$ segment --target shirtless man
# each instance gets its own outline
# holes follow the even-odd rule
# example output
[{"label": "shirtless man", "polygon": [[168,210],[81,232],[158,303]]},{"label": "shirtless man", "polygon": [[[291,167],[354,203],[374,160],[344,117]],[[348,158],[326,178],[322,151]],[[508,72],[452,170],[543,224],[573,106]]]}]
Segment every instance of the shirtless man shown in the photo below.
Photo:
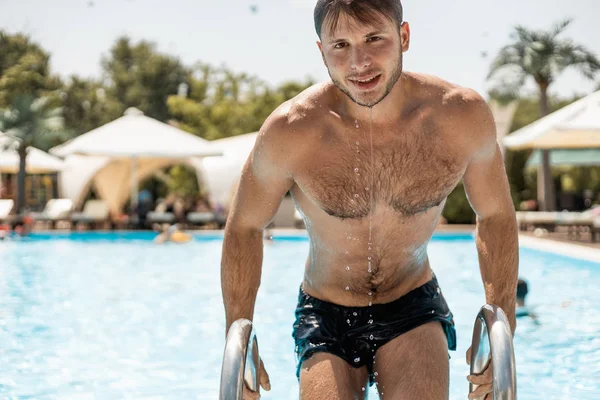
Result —
[{"label": "shirtless man", "polygon": [[[392,399],[449,399],[449,372],[448,349],[455,349],[456,341],[453,319],[430,266],[426,249],[449,194],[462,179],[477,220],[476,242],[486,301],[500,306],[507,314],[514,334],[515,324],[515,297],[518,263],[518,244],[516,220],[500,150],[497,146],[494,120],[484,100],[474,92],[434,77],[402,71],[403,53],[409,49],[410,27],[403,21],[400,0],[318,0],[315,10],[315,26],[320,39],[318,45],[332,81],[312,87],[278,108],[264,123],[244,170],[225,230],[222,264],[222,283],[227,329],[238,318],[252,319],[261,276],[262,232],[274,216],[284,195],[290,191],[305,221],[311,244],[300,291],[293,336],[296,342],[301,400],[364,399],[366,385],[376,383],[381,397]],[[485,395],[491,391],[492,374],[489,368],[483,375],[467,379],[481,385],[472,397]],[[261,362],[261,386],[268,390],[271,384]],[[245,399],[258,398],[258,394],[245,389]]]}]

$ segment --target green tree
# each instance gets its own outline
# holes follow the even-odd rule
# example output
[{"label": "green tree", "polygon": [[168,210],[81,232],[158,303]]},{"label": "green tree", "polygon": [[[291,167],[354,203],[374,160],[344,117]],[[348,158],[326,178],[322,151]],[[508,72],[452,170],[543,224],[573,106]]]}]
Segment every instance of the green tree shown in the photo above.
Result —
[{"label": "green tree", "polygon": [[105,124],[121,116],[123,107],[102,85],[101,83],[94,80],[81,78],[76,76],[72,76],[67,84],[63,86],[59,96],[63,111],[63,115],[65,122],[65,127],[76,135],[80,135]]},{"label": "green tree", "polygon": [[194,69],[188,97],[178,96],[170,96],[167,103],[170,111],[179,127],[207,139],[212,140],[257,131],[271,112],[283,102],[295,96],[312,84],[311,80],[305,83],[291,82],[286,82],[275,88],[271,88],[263,81],[243,73],[235,73],[224,67],[215,68],[204,64],[197,64]]},{"label": "green tree", "polygon": [[[503,84],[511,90],[517,91],[523,86],[528,78],[533,78],[539,90],[539,101],[540,113],[542,117],[549,113],[548,88],[564,70],[570,67],[576,68],[585,76],[592,79],[600,68],[600,62],[594,54],[581,45],[574,44],[571,40],[558,38],[572,21],[567,20],[557,24],[549,31],[541,31],[531,30],[521,26],[516,26],[514,42],[502,48],[492,63],[488,79],[494,77],[497,72],[510,69],[512,73],[510,79]],[[542,181],[543,193],[540,197],[542,208],[547,210],[554,209],[552,199],[554,199],[553,187],[550,173],[549,152],[545,149],[542,153]]]},{"label": "green tree", "polygon": [[32,42],[28,36],[21,34],[12,35],[0,30],[0,107],[9,107],[18,96],[29,95],[37,98],[60,87],[60,80],[55,76],[51,76],[49,63],[50,57],[40,46]]},{"label": "green tree", "polygon": [[108,57],[103,58],[102,62],[103,70],[108,82],[107,87],[110,95],[121,103],[122,107],[120,114],[129,107],[136,107],[142,111],[148,116],[164,122],[171,117],[166,103],[168,96],[177,94],[181,84],[189,85],[190,71],[177,58],[157,52],[153,43],[142,41],[134,45],[128,37],[120,37],[111,49]]},{"label": "green tree", "polygon": [[9,141],[3,145],[12,147],[17,150],[19,157],[19,169],[17,177],[17,200],[16,209],[18,214],[22,213],[25,201],[26,160],[28,149],[32,147],[47,149],[50,141],[57,137],[66,134],[62,129],[63,121],[60,108],[53,107],[49,98],[36,98],[26,95],[15,98],[10,108],[0,109],[0,129],[8,135]]}]

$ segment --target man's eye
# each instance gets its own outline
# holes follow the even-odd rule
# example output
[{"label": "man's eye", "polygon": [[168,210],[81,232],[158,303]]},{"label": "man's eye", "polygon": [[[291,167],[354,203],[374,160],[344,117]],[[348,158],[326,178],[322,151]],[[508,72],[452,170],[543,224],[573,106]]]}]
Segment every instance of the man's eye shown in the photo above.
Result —
[{"label": "man's eye", "polygon": [[346,43],[338,43],[336,44],[335,44],[334,48],[336,49],[340,49],[346,47]]},{"label": "man's eye", "polygon": [[367,41],[372,42],[381,40],[381,37],[373,36],[374,37],[369,37],[367,40]]}]

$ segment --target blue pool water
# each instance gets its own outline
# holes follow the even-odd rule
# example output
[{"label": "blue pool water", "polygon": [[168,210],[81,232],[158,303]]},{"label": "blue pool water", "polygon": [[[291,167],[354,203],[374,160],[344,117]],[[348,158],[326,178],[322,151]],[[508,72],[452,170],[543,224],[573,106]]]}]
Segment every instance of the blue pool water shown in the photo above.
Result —
[{"label": "blue pool water", "polygon": [[[0,242],[0,398],[39,399],[200,399],[213,400],[217,398],[224,339],[224,314],[221,297],[219,275],[222,240],[219,235],[203,237],[185,245],[156,245],[151,242],[153,233],[85,234],[35,235],[29,240]],[[600,265],[527,249],[521,249],[521,273],[530,283],[529,302],[539,316],[539,326],[526,319],[520,319],[515,341],[519,399],[563,399],[598,400],[600,393]],[[279,238],[265,247],[263,277],[256,306],[255,321],[261,353],[271,377],[272,391],[263,394],[263,399],[298,399],[291,328],[298,289],[308,248],[307,238]],[[445,235],[434,237],[429,247],[430,260],[454,314],[458,332],[458,351],[451,354],[451,399],[466,399],[468,386],[465,377],[468,372],[464,354],[470,343],[474,319],[484,299],[474,242],[470,236]],[[378,398],[372,389],[370,399]]]}]

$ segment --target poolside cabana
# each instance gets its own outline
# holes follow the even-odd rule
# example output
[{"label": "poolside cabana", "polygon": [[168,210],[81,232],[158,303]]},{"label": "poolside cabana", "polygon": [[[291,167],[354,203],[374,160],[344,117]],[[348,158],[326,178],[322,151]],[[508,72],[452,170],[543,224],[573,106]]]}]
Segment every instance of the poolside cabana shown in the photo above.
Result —
[{"label": "poolside cabana", "polygon": [[[36,190],[32,191],[26,191],[30,198],[26,199],[27,204],[35,206],[40,202],[45,203],[48,199],[52,198],[56,191],[56,174],[61,171],[64,166],[63,161],[59,158],[51,155],[37,148],[30,147],[27,149],[26,164],[26,171],[27,175],[26,182],[27,186],[33,185]],[[4,133],[0,132],[0,187],[6,185],[5,190],[3,192],[6,197],[16,197],[16,176],[19,170],[20,158],[16,148],[16,143]],[[31,197],[31,192],[36,195]]]},{"label": "poolside cabana", "polygon": [[[212,147],[208,141],[169,125],[145,116],[140,110],[129,108],[123,117],[104,125],[50,150],[54,154],[65,158],[65,165],[60,180],[64,195],[72,200],[79,207],[92,185],[101,199],[108,203],[111,214],[118,215],[129,198],[134,207],[137,201],[139,183],[161,169],[176,164],[188,164],[195,167],[202,164],[192,162],[196,158],[219,156],[223,153]],[[203,180],[203,170],[196,168],[198,179]]]},{"label": "poolside cabana", "polygon": [[208,187],[212,200],[223,205],[229,205],[235,191],[242,172],[243,167],[255,143],[258,132],[254,132],[216,140],[210,142],[213,147],[219,150],[223,153],[223,157],[213,158],[208,158],[200,160],[199,165],[205,173],[205,182]]},{"label": "poolside cabana", "polygon": [[[504,138],[503,142],[506,147],[514,150],[533,149],[541,150],[542,165],[546,163],[549,167],[552,163],[551,158],[556,150],[579,150],[600,149],[600,91],[597,91],[523,128]],[[538,200],[545,210],[551,210],[554,203],[550,190],[551,180],[550,176],[545,176],[548,168],[540,168],[538,175]]]}]

